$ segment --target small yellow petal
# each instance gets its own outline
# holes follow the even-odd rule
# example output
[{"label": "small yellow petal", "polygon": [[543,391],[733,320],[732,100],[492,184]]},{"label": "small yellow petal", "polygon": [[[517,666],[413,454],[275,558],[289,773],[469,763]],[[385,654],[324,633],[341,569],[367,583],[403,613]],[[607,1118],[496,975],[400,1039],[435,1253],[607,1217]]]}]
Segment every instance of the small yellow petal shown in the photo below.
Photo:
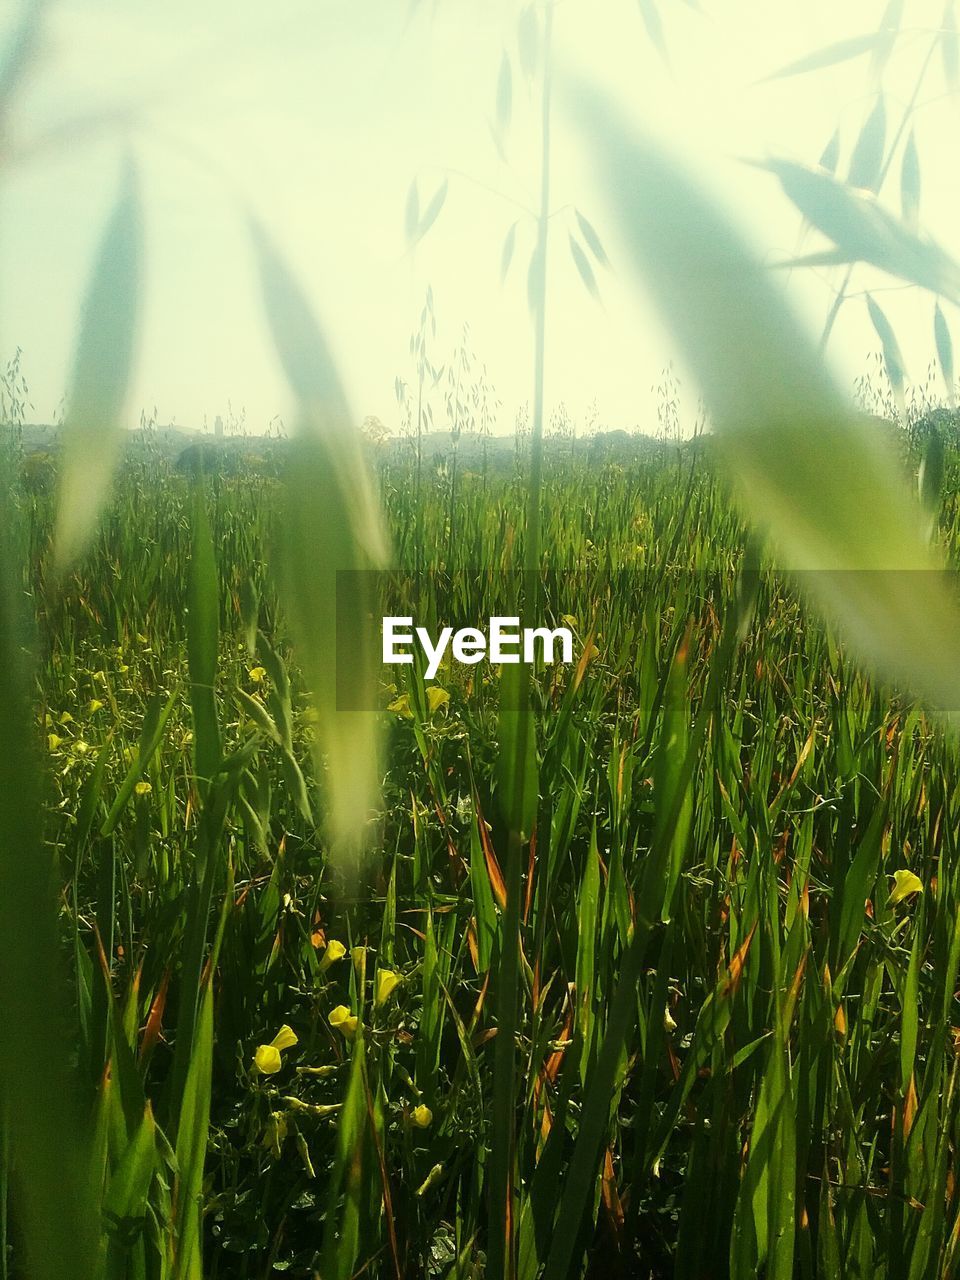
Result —
[{"label": "small yellow petal", "polygon": [[893,873],[894,887],[890,895],[889,901],[891,905],[896,905],[913,893],[923,893],[923,883],[916,874],[906,869],[898,869]]},{"label": "small yellow petal", "polygon": [[409,694],[403,694],[388,705],[387,710],[409,719],[413,719],[413,713],[410,707]]},{"label": "small yellow petal", "polygon": [[284,1024],[271,1042],[273,1047],[280,1051],[290,1048],[298,1043],[298,1038],[296,1034],[288,1025]]},{"label": "small yellow petal", "polygon": [[104,704],[102,700],[93,697],[88,704],[88,712],[92,714],[103,708]]},{"label": "small yellow petal", "polygon": [[378,969],[376,977],[375,990],[375,1005],[382,1005],[386,1003],[396,988],[402,982],[402,975],[392,970]]},{"label": "small yellow petal", "polygon": [[342,959],[346,954],[346,948],[344,944],[338,940],[333,939],[328,941],[322,957],[319,963],[319,972],[323,973],[333,964]]},{"label": "small yellow petal", "polygon": [[441,707],[450,701],[450,694],[444,689],[439,686],[434,685],[427,688],[426,692],[429,715],[432,715]]},{"label": "small yellow petal", "polygon": [[248,674],[250,679],[255,683],[261,683],[266,675],[266,670],[261,666],[257,666],[249,670]]},{"label": "small yellow petal", "polygon": [[359,1018],[351,1014],[349,1008],[343,1005],[339,1005],[330,1012],[328,1020],[331,1026],[339,1031],[348,1039],[352,1039],[357,1029]]},{"label": "small yellow petal", "polygon": [[411,1113],[411,1118],[413,1122],[417,1127],[425,1129],[431,1125],[433,1120],[433,1114],[430,1108],[424,1104],[419,1104]]},{"label": "small yellow petal", "polygon": [[56,750],[63,743],[63,738],[53,732],[48,735],[48,748],[51,752]]},{"label": "small yellow petal", "polygon": [[134,786],[135,794],[139,796],[144,796],[150,794],[152,791],[152,786],[149,782],[141,780]]},{"label": "small yellow petal", "polygon": [[274,1045],[259,1045],[254,1056],[254,1064],[258,1072],[265,1075],[273,1074],[280,1070],[282,1063],[280,1052]]}]

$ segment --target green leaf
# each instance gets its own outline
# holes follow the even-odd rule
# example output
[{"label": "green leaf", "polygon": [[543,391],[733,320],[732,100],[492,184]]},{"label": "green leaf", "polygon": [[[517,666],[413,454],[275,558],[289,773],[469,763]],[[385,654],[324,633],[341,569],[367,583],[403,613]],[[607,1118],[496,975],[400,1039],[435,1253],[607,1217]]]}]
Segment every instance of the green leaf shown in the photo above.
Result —
[{"label": "green leaf", "polygon": [[509,126],[512,113],[512,74],[510,60],[505,50],[501,60],[497,83],[496,104],[496,124],[498,132],[502,135]]},{"label": "green leaf", "polygon": [[100,830],[101,836],[109,836],[115,828],[138,782],[161,742],[165,727],[173,708],[179,690],[176,686],[164,703],[161,693],[156,694],[149,705],[141,733],[137,754],[130,766],[115,800]]},{"label": "green leaf", "polygon": [[960,89],[960,48],[953,0],[947,1],[941,23],[940,46],[944,76],[949,91],[955,95]]},{"label": "green leaf", "polygon": [[876,194],[879,188],[883,166],[886,131],[886,111],[883,96],[879,95],[873,109],[863,127],[857,141],[851,160],[848,179],[852,186],[870,191]]},{"label": "green leaf", "polygon": [[578,210],[574,210],[580,230],[585,242],[599,264],[605,266],[609,266],[609,261],[600,239],[595,229],[589,221]]},{"label": "green leaf", "polygon": [[448,192],[449,184],[446,177],[441,183],[431,199],[417,228],[416,238],[417,242],[424,237],[436,221],[444,205]]},{"label": "green leaf", "polygon": [[[302,291],[263,230],[254,225],[253,236],[269,324],[280,361],[298,401],[298,437],[293,443],[285,481],[277,554],[281,592],[304,674],[318,710],[317,773],[326,777],[327,818],[335,850],[359,852],[379,795],[379,730],[376,712],[378,688],[371,620],[374,606],[369,569],[385,562],[386,545],[372,484],[363,457],[360,439],[325,338]],[[337,590],[342,574],[346,589]]]},{"label": "green leaf", "polygon": [[62,960],[62,932],[52,844],[44,837],[41,804],[43,770],[36,749],[37,734],[30,699],[36,676],[26,660],[27,629],[21,611],[24,591],[17,522],[19,514],[4,483],[0,487],[0,714],[6,748],[0,753],[0,1095],[3,1099],[3,1214],[6,1210],[6,1170],[17,1169],[12,1198],[24,1263],[17,1267],[34,1280],[60,1280],[65,1276],[94,1280],[99,1276],[97,1199],[95,1195],[92,1132],[76,1062],[80,1049],[71,1030],[76,1024],[68,996],[70,981]]},{"label": "green leaf", "polygon": [[918,491],[922,503],[935,519],[940,507],[945,469],[945,453],[942,435],[935,427],[931,427],[918,473]]},{"label": "green leaf", "polygon": [[103,1205],[104,1216],[118,1224],[143,1218],[146,1211],[147,1196],[154,1173],[157,1169],[156,1128],[151,1106],[147,1103],[140,1123],[110,1179]]},{"label": "green leaf", "polygon": [[659,9],[655,0],[638,0],[641,15],[649,39],[665,61],[669,58]]},{"label": "green leaf", "polygon": [[528,695],[522,667],[518,665],[507,665],[502,668],[501,685],[501,705],[499,719],[499,754],[497,758],[497,796],[505,826],[527,840],[531,835],[536,812],[539,782],[536,749],[535,726],[526,700]]},{"label": "green leaf", "polygon": [[[716,425],[717,437],[748,513],[771,535],[782,567],[803,572],[803,585],[841,626],[863,659],[943,706],[960,706],[960,681],[956,657],[960,621],[923,534],[918,508],[892,452],[851,409],[830,380],[813,343],[746,242],[669,157],[625,122],[612,104],[591,85],[577,81],[568,99],[571,112],[587,137],[589,152],[630,251],[631,260],[696,375]],[[838,185],[821,173],[803,171],[804,181]]]},{"label": "green leaf", "polygon": [[589,292],[594,298],[599,300],[599,291],[593,270],[582,248],[571,234],[569,240],[570,249],[573,260],[583,283]]},{"label": "green leaf", "polygon": [[516,233],[518,222],[514,222],[509,229],[503,243],[500,268],[501,284],[505,281],[507,275],[511,264],[514,252],[516,239]]},{"label": "green leaf", "polygon": [[770,160],[760,164],[777,176],[785,193],[809,222],[833,241],[844,261],[870,263],[893,275],[943,295],[953,301],[960,301],[960,266],[936,244],[911,232],[879,205],[873,197],[855,191],[819,169],[812,169],[784,160]]},{"label": "green leaf", "polygon": [[534,75],[540,54],[540,29],[538,15],[534,4],[527,4],[521,12],[518,22],[517,34],[519,58],[522,71],[529,80]]},{"label": "green leaf", "polygon": [[901,204],[904,223],[915,230],[919,219],[919,210],[921,190],[921,172],[915,135],[915,131],[911,129],[903,153],[901,172]]},{"label": "green leaf", "polygon": [[178,1247],[172,1272],[173,1280],[203,1280],[201,1239],[203,1174],[206,1155],[210,1105],[213,1049],[213,1005],[211,980],[205,982],[177,1128],[176,1151],[178,1173],[176,1194]]},{"label": "green leaf", "polygon": [[194,727],[194,772],[202,785],[208,784],[219,767],[221,751],[215,689],[219,646],[219,583],[211,533],[201,480],[195,486],[191,520],[192,548],[187,587],[187,645]]},{"label": "green leaf", "polygon": [[952,340],[947,322],[938,301],[935,307],[934,324],[936,346],[940,365],[950,403],[954,404],[955,392],[955,380],[953,350]]},{"label": "green leaf", "polygon": [[875,81],[880,79],[889,61],[902,25],[905,0],[889,0],[878,29],[878,42],[871,59],[870,74]]},{"label": "green leaf", "polygon": [[141,245],[141,213],[136,179],[132,169],[128,169],[101,244],[86,295],[62,435],[63,450],[55,534],[55,561],[61,571],[83,551],[93,533],[99,512],[107,495],[123,437],[123,416],[133,359],[138,316]]},{"label": "green leaf", "polygon": [[853,59],[875,50],[881,38],[875,32],[840,40],[788,64],[765,78],[761,83],[815,71]]},{"label": "green leaf", "polygon": [[840,149],[840,134],[839,129],[835,129],[821,155],[818,163],[821,168],[830,173],[835,173],[838,165]]},{"label": "green leaf", "polygon": [[885,367],[892,386],[898,398],[902,397],[905,370],[902,356],[896,336],[884,312],[868,293],[866,300],[871,320],[882,345]]}]

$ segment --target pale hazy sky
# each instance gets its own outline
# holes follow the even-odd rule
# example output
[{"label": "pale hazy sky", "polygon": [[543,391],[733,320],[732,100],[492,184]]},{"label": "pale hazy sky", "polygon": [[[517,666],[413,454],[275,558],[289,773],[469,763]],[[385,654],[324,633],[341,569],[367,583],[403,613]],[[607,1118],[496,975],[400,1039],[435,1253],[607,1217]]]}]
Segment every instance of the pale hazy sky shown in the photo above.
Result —
[{"label": "pale hazy sky", "polygon": [[[526,281],[537,179],[533,104],[518,78],[504,165],[491,138],[497,75],[504,46],[516,57],[517,0],[426,0],[408,26],[405,0],[276,0],[270,6],[239,0],[135,6],[124,0],[65,0],[50,6],[43,57],[15,107],[13,142],[27,147],[46,131],[91,113],[116,111],[129,119],[44,150],[8,169],[0,197],[0,358],[22,346],[36,421],[51,420],[67,386],[76,318],[90,259],[116,191],[122,156],[132,152],[140,169],[147,210],[144,324],[129,417],[156,406],[160,420],[191,426],[243,407],[252,431],[287,411],[290,401],[262,326],[242,210],[246,201],[272,231],[307,288],[341,362],[357,420],[372,412],[396,428],[393,378],[414,376],[407,346],[428,284],[433,286],[438,321],[437,360],[449,356],[465,320],[505,406],[499,429],[511,431],[515,409],[532,393]],[[677,0],[661,0],[670,69],[650,46],[636,0],[561,0],[555,11],[558,61],[596,77],[691,166],[753,235],[761,253],[777,256],[797,249],[800,221],[773,178],[741,162],[774,154],[814,164],[836,125],[842,127],[842,171],[874,94],[866,59],[774,83],[756,84],[762,76],[824,44],[876,28],[885,6],[878,0],[815,0],[803,5],[756,0],[702,0],[699,13]],[[654,383],[672,353],[656,319],[616,270],[621,253],[573,132],[557,112],[547,379],[548,406],[563,399],[579,419],[594,398],[606,425],[656,429]],[[920,93],[917,132],[923,171],[922,224],[960,257],[960,100],[947,96],[938,56]],[[907,0],[903,37],[884,80],[890,119],[898,121],[944,8],[940,0]],[[930,298],[898,289],[876,294],[896,326],[912,379],[922,382],[933,351]],[[614,269],[599,272],[602,305],[583,290],[566,245],[571,204],[584,211],[606,243]],[[850,386],[879,344],[856,298],[841,313],[830,355],[844,385]],[[414,176],[427,197],[446,174],[451,194],[437,224],[412,256],[405,251],[403,206]],[[795,272],[789,290],[817,333],[832,297],[824,280]],[[498,274],[503,237],[520,216],[515,263],[504,288]],[[864,274],[856,289],[895,282]],[[898,209],[896,179],[884,198]]]}]

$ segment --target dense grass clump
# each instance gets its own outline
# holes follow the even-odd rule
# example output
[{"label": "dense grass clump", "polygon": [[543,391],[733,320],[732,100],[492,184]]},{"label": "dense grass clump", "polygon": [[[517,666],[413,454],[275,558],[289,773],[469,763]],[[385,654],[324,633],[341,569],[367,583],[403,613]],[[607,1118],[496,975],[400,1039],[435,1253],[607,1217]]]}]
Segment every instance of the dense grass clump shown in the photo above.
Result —
[{"label": "dense grass clump", "polygon": [[[278,481],[253,469],[193,480],[159,463],[126,466],[92,549],[60,585],[50,570],[51,498],[45,486],[14,484],[17,531],[37,626],[37,739],[46,767],[44,843],[53,853],[86,1111],[102,1132],[103,1245],[117,1276],[195,1275],[183,1258],[190,1206],[202,1216],[206,1276],[490,1276],[491,1186],[506,1184],[520,1277],[568,1275],[557,1241],[570,1237],[576,1274],[687,1278],[753,1275],[758,1254],[769,1276],[950,1276],[958,1262],[960,1191],[955,1184],[960,906],[957,738],[896,692],[868,681],[785,583],[757,565],[705,450],[682,449],[614,466],[546,459],[539,594],[543,618],[575,628],[578,664],[537,670],[531,683],[536,787],[519,889],[514,1096],[493,1092],[506,895],[502,755],[511,749],[504,676],[487,665],[446,668],[427,686],[418,667],[384,671],[381,710],[389,731],[381,811],[372,825],[370,858],[355,875],[330,856],[312,784],[316,718],[304,698],[266,560],[282,519]],[[397,566],[420,569],[416,606],[425,624],[487,617],[508,598],[523,536],[523,474],[460,472],[455,506],[446,475],[389,462],[379,479]],[[26,1276],[14,1222],[3,1216],[3,1276]],[[213,1063],[207,1150],[189,1144],[203,1130],[202,1062]],[[954,495],[941,511],[942,540],[953,554],[960,524]],[[200,765],[213,732],[221,762],[212,779]],[[579,1139],[591,1113],[601,1118],[599,1150]],[[505,1112],[513,1118],[512,1151],[493,1135]],[[585,1212],[564,1217],[582,1183]]]}]

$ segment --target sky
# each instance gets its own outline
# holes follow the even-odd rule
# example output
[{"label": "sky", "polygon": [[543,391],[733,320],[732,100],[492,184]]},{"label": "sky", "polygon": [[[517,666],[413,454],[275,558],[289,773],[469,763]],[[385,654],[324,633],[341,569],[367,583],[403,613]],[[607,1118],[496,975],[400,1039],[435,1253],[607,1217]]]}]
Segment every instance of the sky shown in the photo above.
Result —
[{"label": "sky", "polygon": [[[430,286],[438,329],[430,356],[446,365],[467,323],[472,351],[504,404],[495,429],[507,434],[532,394],[532,333],[525,288],[539,178],[537,112],[517,60],[518,1],[425,0],[410,14],[405,0],[276,0],[269,8],[244,0],[133,6],[123,0],[50,0],[40,55],[12,106],[0,203],[0,362],[21,347],[33,421],[54,421],[66,395],[85,283],[128,156],[136,163],[145,209],[142,317],[127,417],[200,428],[219,415],[255,433],[290,415],[291,399],[264,328],[246,228],[251,211],[270,230],[315,307],[339,364],[356,421],[375,414],[394,432],[399,426],[394,381],[416,377],[408,345]],[[813,165],[839,126],[842,173],[877,92],[866,57],[804,75],[765,81],[772,72],[820,47],[876,29],[885,5],[876,0],[771,5],[768,0],[659,0],[668,59],[652,46],[637,0],[559,0],[555,8],[556,66],[597,81],[692,171],[771,262],[818,246],[770,174],[744,162],[779,155]],[[562,403],[580,431],[597,415],[602,426],[657,431],[657,384],[671,359],[681,382],[684,429],[691,427],[697,391],[692,373],[675,360],[668,335],[628,272],[580,138],[559,104],[555,107],[546,376],[548,414]],[[932,298],[861,269],[839,318],[827,355],[842,386],[851,390],[880,348],[861,293],[869,287],[896,327],[911,381],[923,385],[933,355]],[[960,258],[959,97],[948,94],[939,52],[919,89],[914,117],[923,178],[920,224]],[[891,131],[900,121],[944,12],[942,0],[906,0],[903,31],[882,83]],[[597,269],[600,301],[586,293],[567,244],[577,209],[596,227],[611,263]],[[784,286],[815,337],[823,327],[836,277],[794,270]],[[449,193],[437,222],[412,252],[404,236],[404,210],[414,180],[423,206],[446,178]],[[505,51],[514,69],[512,119],[499,148],[494,136],[498,76]],[[505,283],[499,278],[503,241],[514,222],[517,248]],[[897,164],[883,201],[899,211]],[[16,6],[9,3],[3,25],[11,29]]]}]

